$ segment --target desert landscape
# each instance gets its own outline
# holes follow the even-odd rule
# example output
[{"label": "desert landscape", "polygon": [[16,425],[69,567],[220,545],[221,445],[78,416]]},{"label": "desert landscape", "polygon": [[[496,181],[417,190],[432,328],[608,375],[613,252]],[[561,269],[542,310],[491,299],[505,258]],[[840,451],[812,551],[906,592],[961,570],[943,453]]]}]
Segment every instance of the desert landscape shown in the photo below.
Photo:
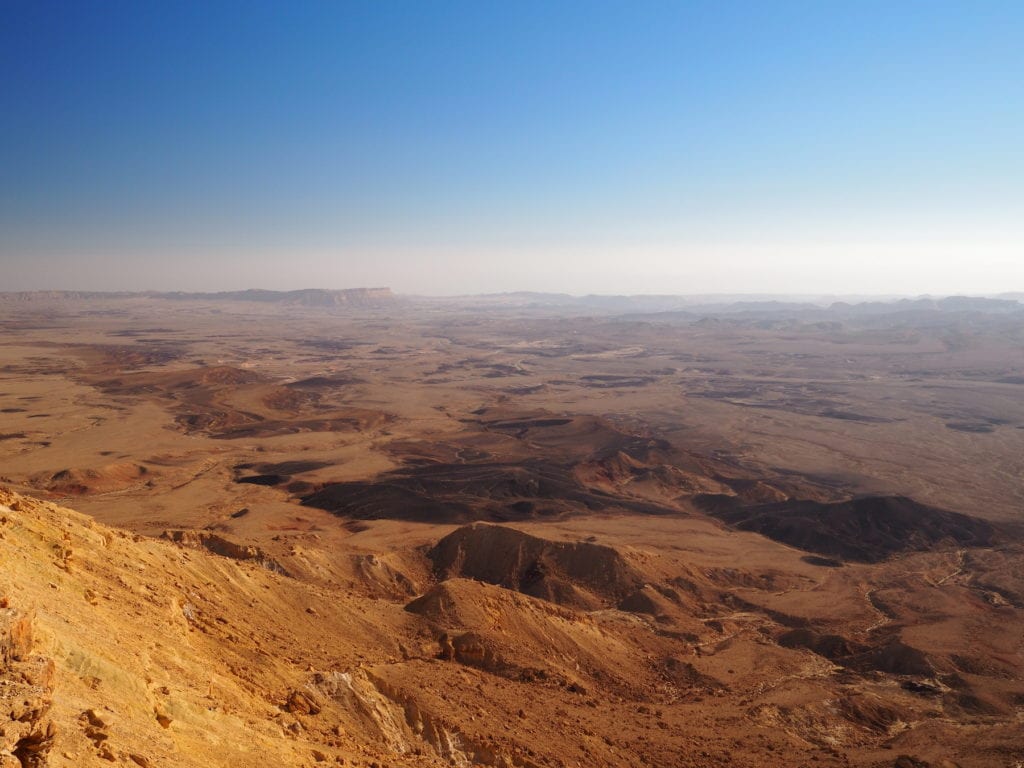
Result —
[{"label": "desert landscape", "polygon": [[1,768],[1024,768],[1024,38],[1024,2],[700,1],[637,3],[302,0],[119,2],[33,0],[0,4],[0,718]]},{"label": "desert landscape", "polygon": [[590,766],[769,766],[1020,767],[1024,762],[1024,310],[1020,295],[874,300],[529,294],[425,298],[372,289],[190,293],[0,293],[0,715],[0,766],[491,766],[527,768]]}]

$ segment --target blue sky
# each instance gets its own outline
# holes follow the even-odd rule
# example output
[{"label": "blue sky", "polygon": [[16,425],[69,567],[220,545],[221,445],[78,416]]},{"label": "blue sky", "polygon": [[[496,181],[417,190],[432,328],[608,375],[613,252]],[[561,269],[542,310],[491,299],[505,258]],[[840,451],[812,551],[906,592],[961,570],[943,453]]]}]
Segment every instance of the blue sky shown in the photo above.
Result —
[{"label": "blue sky", "polygon": [[6,0],[0,10],[0,288],[179,289],[387,285],[403,292],[450,293],[529,289],[586,292],[989,292],[1024,289],[1024,6],[1018,2],[303,2],[59,2]]}]

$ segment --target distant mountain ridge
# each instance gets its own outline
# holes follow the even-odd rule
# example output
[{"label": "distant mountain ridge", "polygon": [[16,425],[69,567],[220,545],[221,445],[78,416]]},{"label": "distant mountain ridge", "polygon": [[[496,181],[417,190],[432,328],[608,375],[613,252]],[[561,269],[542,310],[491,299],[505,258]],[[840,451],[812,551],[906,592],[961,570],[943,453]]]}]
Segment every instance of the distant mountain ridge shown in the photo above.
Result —
[{"label": "distant mountain ridge", "polygon": [[1005,297],[993,298],[987,297],[950,296],[942,298],[927,297],[915,299],[903,299],[888,302],[880,301],[862,302],[854,304],[843,302],[835,302],[829,308],[837,311],[856,312],[864,314],[879,313],[889,313],[895,311],[995,312],[1018,311],[1023,307],[1020,301]]},{"label": "distant mountain ridge", "polygon": [[287,291],[256,289],[204,293],[200,292],[160,292],[154,291],[128,292],[52,291],[33,291],[0,293],[0,300],[19,301],[108,300],[146,298],[170,300],[217,301],[242,301],[272,303],[311,307],[368,307],[392,301],[395,297],[390,288],[384,287],[337,289],[303,289]]},{"label": "distant mountain ridge", "polygon": [[222,300],[268,302],[315,307],[346,306],[366,306],[390,301],[395,298],[390,288],[384,287],[337,289],[303,289],[288,291],[278,291],[258,289],[210,293],[197,293],[179,292],[158,294],[157,298],[187,300]]},{"label": "distant mountain ridge", "polygon": [[400,301],[421,305],[445,306],[479,310],[525,310],[580,311],[633,316],[676,314],[696,318],[716,315],[755,316],[775,316],[785,313],[809,317],[869,318],[879,315],[915,313],[919,315],[969,313],[1002,314],[1024,311],[1024,294],[1006,293],[995,296],[966,296],[962,295],[901,297],[893,296],[780,295],[772,294],[671,295],[667,294],[606,295],[594,294],[579,296],[561,293],[517,292],[439,297],[396,295],[387,286],[343,289],[311,288],[285,291],[258,289],[213,292],[153,291],[75,291],[69,290],[0,292],[0,301],[75,301],[149,299],[172,301],[231,301],[317,308],[372,308]]},{"label": "distant mountain ridge", "polygon": [[847,295],[717,294],[695,295],[652,294],[618,295],[591,294],[579,296],[561,293],[519,291],[515,292],[443,297],[413,297],[419,301],[457,304],[465,307],[523,309],[569,308],[641,314],[650,313],[681,312],[702,315],[713,314],[834,311],[857,314],[890,313],[896,311],[989,312],[1016,311],[1024,308],[1024,294],[1007,293],[996,296],[967,296],[963,295],[933,296],[925,295],[912,297]]}]

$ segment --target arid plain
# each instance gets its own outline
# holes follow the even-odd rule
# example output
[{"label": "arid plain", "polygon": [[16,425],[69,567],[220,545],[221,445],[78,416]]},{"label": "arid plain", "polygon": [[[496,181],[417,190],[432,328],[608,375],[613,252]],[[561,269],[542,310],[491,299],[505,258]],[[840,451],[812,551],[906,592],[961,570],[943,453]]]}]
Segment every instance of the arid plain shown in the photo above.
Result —
[{"label": "arid plain", "polygon": [[523,295],[442,300],[403,298],[380,290],[219,296],[10,294],[0,296],[0,584],[5,709],[1,765],[354,766],[1021,766],[1024,758],[1024,305],[1009,299],[842,304],[617,302]]}]

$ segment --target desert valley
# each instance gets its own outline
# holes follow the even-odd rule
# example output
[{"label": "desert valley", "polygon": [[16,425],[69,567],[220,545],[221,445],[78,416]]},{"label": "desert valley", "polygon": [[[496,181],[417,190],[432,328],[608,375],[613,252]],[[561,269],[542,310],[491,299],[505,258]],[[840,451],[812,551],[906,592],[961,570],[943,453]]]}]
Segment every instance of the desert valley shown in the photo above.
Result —
[{"label": "desert valley", "polygon": [[431,300],[368,290],[207,294],[0,294],[0,766],[494,766],[528,768],[610,766],[1024,766],[1024,306],[1019,297],[821,302],[513,294]]}]

